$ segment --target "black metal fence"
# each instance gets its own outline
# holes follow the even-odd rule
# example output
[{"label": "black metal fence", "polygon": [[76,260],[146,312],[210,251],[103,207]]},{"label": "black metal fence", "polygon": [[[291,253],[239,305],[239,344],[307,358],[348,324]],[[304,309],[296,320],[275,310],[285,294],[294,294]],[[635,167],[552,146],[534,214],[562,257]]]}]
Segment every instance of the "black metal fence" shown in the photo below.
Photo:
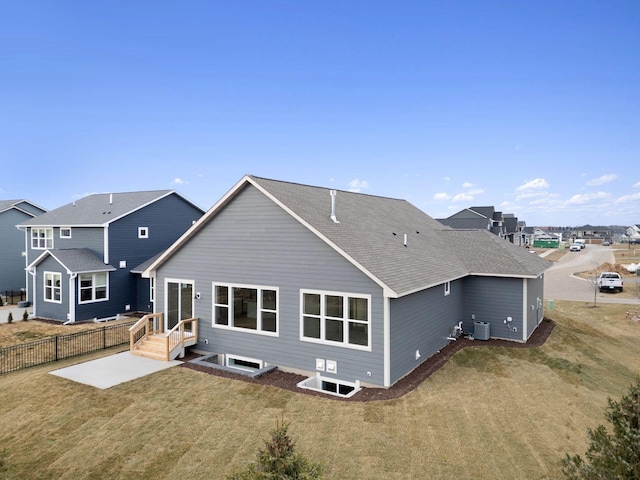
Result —
[{"label": "black metal fence", "polygon": [[101,350],[129,343],[130,339],[129,329],[136,321],[126,323],[101,327],[101,328],[41,339],[22,344],[0,348],[0,375],[10,372]]},{"label": "black metal fence", "polygon": [[[26,291],[22,290],[15,291],[13,290],[5,290],[0,292],[0,297],[8,304],[12,304],[14,305],[26,300]],[[1,300],[0,303],[1,305]]]}]

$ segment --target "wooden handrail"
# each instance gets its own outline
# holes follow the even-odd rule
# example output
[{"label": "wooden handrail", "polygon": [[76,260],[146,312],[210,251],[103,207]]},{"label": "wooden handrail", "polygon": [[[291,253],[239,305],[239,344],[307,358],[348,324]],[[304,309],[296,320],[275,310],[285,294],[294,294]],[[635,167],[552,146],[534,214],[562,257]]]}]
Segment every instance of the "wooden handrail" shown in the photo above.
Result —
[{"label": "wooden handrail", "polygon": [[190,324],[192,336],[197,340],[198,320],[197,318],[191,318],[189,319],[181,320],[170,330],[165,333],[166,340],[165,349],[165,355],[168,360],[170,357],[170,352],[179,345],[184,349],[185,335],[185,326]]},{"label": "wooden handrail", "polygon": [[[162,313],[156,313],[154,314],[149,314],[145,315],[129,329],[130,335],[130,350],[134,350],[135,344],[147,338],[151,335],[157,333],[162,333],[164,326],[162,319]],[[141,338],[136,341],[135,338],[138,333],[142,330],[143,327],[145,331]],[[153,325],[150,326],[151,322]]]}]

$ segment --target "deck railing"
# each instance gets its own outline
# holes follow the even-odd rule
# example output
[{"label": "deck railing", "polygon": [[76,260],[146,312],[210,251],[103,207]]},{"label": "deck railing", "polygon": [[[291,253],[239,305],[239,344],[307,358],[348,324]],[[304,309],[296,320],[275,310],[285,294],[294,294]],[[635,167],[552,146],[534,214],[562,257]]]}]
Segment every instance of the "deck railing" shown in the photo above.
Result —
[{"label": "deck railing", "polygon": [[190,340],[190,344],[197,343],[198,327],[198,318],[189,318],[181,321],[172,328],[172,329],[165,333],[166,340],[166,358],[169,359],[172,351],[179,346],[184,349],[186,340]]},{"label": "deck railing", "polygon": [[148,314],[144,316],[129,329],[130,335],[130,351],[133,351],[136,345],[151,336],[158,333],[162,333],[164,329],[164,325],[162,317],[163,313],[156,313],[154,314]]},{"label": "deck railing", "polygon": [[180,347],[183,353],[185,347],[197,343],[198,331],[198,318],[192,318],[179,321],[171,330],[164,332],[163,313],[147,314],[130,328],[130,351],[134,352],[139,345],[149,338],[154,337],[156,343],[161,337],[164,344],[164,357],[166,361],[170,360],[171,354],[176,348]]}]

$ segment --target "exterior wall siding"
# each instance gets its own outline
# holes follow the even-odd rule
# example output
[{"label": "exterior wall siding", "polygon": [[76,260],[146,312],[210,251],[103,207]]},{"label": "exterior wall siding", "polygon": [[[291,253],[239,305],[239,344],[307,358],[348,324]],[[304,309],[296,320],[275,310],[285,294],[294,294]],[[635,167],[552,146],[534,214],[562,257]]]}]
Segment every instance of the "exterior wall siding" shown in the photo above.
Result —
[{"label": "exterior wall siding", "polygon": [[[464,320],[463,327],[465,331],[473,331],[473,324],[472,315],[476,316],[474,321],[483,321],[490,323],[490,336],[503,339],[522,340],[523,334],[523,285],[524,279],[516,278],[482,277],[472,277],[464,278]],[[518,332],[512,332],[504,322],[508,317],[512,317],[511,328],[515,327]]]},{"label": "exterior wall siding", "polygon": [[33,217],[14,209],[10,209],[0,214],[0,291],[11,290],[19,290],[26,287],[25,269],[26,263],[22,253],[25,249],[25,244],[24,233],[17,229],[16,225]]},{"label": "exterior wall siding", "polygon": [[544,315],[544,303],[543,299],[544,275],[536,279],[527,279],[527,324],[526,339],[528,339],[543,319]]},{"label": "exterior wall siding", "polygon": [[[60,227],[54,227],[54,249],[62,249],[87,248],[96,254],[99,258],[104,259],[104,227],[71,227],[71,238],[60,238]],[[34,259],[38,257],[44,250],[32,250],[35,254]],[[29,233],[29,239],[31,238]]]},{"label": "exterior wall siding", "polygon": [[[464,293],[464,284],[463,279],[450,283],[450,295],[444,296],[444,284],[397,299],[391,299],[390,310],[391,384],[396,382],[449,343],[447,339],[454,325],[463,320],[463,310],[462,305]],[[416,352],[420,352],[420,357],[416,359]]]},{"label": "exterior wall siding", "polygon": [[[200,298],[195,301],[195,314],[200,320],[199,350],[250,357],[283,367],[315,372],[317,358],[337,361],[337,374],[321,373],[326,377],[352,382],[356,380],[382,385],[384,381],[383,342],[383,301],[381,288],[254,187],[248,186],[180,249],[157,271],[155,311],[165,311],[165,282],[167,278],[194,281],[194,291],[200,293]],[[301,289],[371,295],[371,315],[370,322],[372,351],[363,351],[337,346],[323,345],[300,340],[301,313]],[[277,287],[279,294],[279,330],[277,338],[248,332],[226,330],[213,327],[213,283],[271,287]]]},{"label": "exterior wall siding", "polygon": [[[94,306],[101,309],[103,315],[108,316],[126,312],[127,306],[130,311],[146,310],[149,303],[149,292],[148,288],[143,292],[138,292],[138,274],[131,274],[130,270],[167,248],[200,218],[202,214],[200,210],[176,195],[170,195],[111,224],[109,228],[109,263],[119,270],[110,273],[110,302],[103,302],[104,307]],[[148,228],[148,238],[138,238],[138,227]],[[126,267],[120,268],[120,262],[125,262]]]},{"label": "exterior wall siding", "polygon": [[[69,310],[69,276],[64,268],[52,257],[48,256],[36,267],[35,284],[36,311],[35,313],[37,317],[66,321]],[[44,301],[44,276],[45,272],[55,272],[61,274],[61,303],[56,303]],[[29,274],[29,282],[33,282],[33,276]]]}]

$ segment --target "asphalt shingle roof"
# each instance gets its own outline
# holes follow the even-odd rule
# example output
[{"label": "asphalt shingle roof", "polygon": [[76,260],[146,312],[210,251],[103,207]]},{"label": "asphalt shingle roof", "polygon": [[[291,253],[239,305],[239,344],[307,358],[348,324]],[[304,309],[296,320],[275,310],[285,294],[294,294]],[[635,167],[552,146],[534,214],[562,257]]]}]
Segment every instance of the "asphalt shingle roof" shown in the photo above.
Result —
[{"label": "asphalt shingle roof", "polygon": [[[46,253],[52,256],[71,273],[83,273],[105,271],[113,271],[117,269],[109,264],[104,264],[101,258],[97,256],[94,252],[87,248],[78,248],[74,249],[56,249],[48,250]],[[40,262],[44,255],[41,255],[34,263]]]},{"label": "asphalt shingle roof", "polygon": [[442,224],[405,200],[368,195],[345,191],[337,191],[335,212],[338,224],[332,220],[330,189],[250,176],[246,176],[200,219],[188,233],[148,266],[144,270],[157,268],[199,230],[205,227],[221,208],[243,189],[256,187],[318,235],[387,290],[388,295],[402,296],[473,274],[521,277],[538,277],[551,263],[484,230],[455,230]]},{"label": "asphalt shingle roof", "polygon": [[20,226],[100,226],[105,225],[163,197],[173,192],[172,190],[158,190],[152,191],[93,194],[45,213],[21,223]]},{"label": "asphalt shingle roof", "polygon": [[[403,200],[339,191],[336,197],[336,217],[340,223],[335,223],[330,219],[331,207],[329,189],[253,177],[249,177],[256,183],[346,254],[397,294],[402,295],[471,274],[537,277],[549,267],[551,263],[484,230],[451,230],[408,202]],[[403,244],[407,234],[407,246]]]}]

